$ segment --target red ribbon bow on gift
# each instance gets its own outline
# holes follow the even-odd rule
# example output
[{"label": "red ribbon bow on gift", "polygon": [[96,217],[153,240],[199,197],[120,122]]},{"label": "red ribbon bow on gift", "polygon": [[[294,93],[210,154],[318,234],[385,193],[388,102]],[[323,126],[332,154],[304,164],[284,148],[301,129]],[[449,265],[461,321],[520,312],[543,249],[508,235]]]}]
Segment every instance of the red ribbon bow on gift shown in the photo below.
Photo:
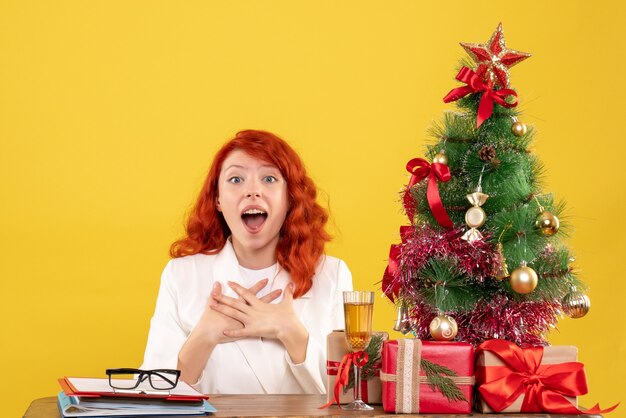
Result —
[{"label": "red ribbon bow on gift", "polygon": [[540,412],[567,414],[595,414],[606,413],[615,409],[618,405],[602,410],[597,403],[592,409],[584,411],[580,410],[567,400],[565,396],[575,397],[587,393],[587,384],[582,362],[569,362],[557,364],[541,364],[543,356],[543,347],[536,347],[523,349],[513,343],[503,340],[490,340],[483,343],[478,347],[477,354],[483,351],[490,351],[501,359],[506,364],[502,366],[484,366],[477,369],[477,375],[483,374],[485,383],[481,384],[478,389],[483,398],[495,412],[500,412],[515,402],[519,396],[524,395],[521,411],[525,413]]},{"label": "red ribbon bow on gift", "polygon": [[[340,362],[334,361],[327,361],[327,374],[333,376],[337,376],[338,374]],[[366,404],[368,401],[368,379],[364,379],[362,374],[361,383],[361,395],[362,399]],[[381,361],[373,365],[374,372],[374,376],[380,376],[380,372],[382,365]],[[334,400],[331,404],[335,402]]]},{"label": "red ribbon bow on gift", "polygon": [[340,394],[344,387],[348,384],[351,365],[354,363],[359,367],[363,367],[369,361],[369,357],[366,351],[358,351],[351,353],[347,353],[342,359],[337,368],[337,376],[334,388],[334,399],[319,408],[320,409],[326,408],[335,403],[341,408],[340,401]]},{"label": "red ribbon bow on gift", "polygon": [[[511,89],[507,89],[493,90],[493,83],[486,83],[473,71],[467,67],[463,67],[456,76],[456,79],[467,84],[466,86],[456,88],[451,90],[443,99],[445,103],[455,101],[471,93],[483,92],[478,108],[477,119],[477,128],[481,126],[483,122],[491,116],[493,111],[494,103],[495,102],[504,107],[509,108],[517,106],[517,93]],[[511,103],[506,102],[505,99],[508,95],[515,97],[515,101]]]},{"label": "red ribbon bow on gift", "polygon": [[410,189],[417,183],[427,177],[429,178],[427,189],[427,197],[430,208],[437,222],[445,228],[449,229],[453,228],[453,224],[448,215],[444,207],[439,194],[437,180],[444,182],[449,181],[451,177],[449,167],[441,163],[432,163],[420,158],[414,158],[407,163],[406,168],[408,172],[412,174],[404,196],[404,205],[410,220],[413,224],[414,210],[414,205],[411,204],[411,200]]}]

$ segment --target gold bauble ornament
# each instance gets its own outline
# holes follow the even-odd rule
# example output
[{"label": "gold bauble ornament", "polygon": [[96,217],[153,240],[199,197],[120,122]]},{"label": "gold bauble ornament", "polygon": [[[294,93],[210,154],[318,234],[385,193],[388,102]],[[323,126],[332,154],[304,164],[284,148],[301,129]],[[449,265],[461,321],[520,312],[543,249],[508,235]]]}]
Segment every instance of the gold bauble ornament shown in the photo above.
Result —
[{"label": "gold bauble ornament", "polygon": [[451,316],[445,315],[439,315],[431,321],[429,327],[430,333],[433,338],[438,341],[448,341],[453,340],[456,336],[458,332],[458,327],[456,321]]},{"label": "gold bauble ornament", "polygon": [[511,129],[512,132],[515,136],[520,137],[524,136],[527,132],[527,127],[524,123],[517,121],[512,124]]},{"label": "gold bauble ornament", "polygon": [[432,163],[438,163],[446,165],[448,164],[448,159],[446,155],[444,150],[442,150],[434,156],[433,159]]},{"label": "gold bauble ornament", "polygon": [[589,312],[590,306],[590,300],[587,295],[581,292],[573,291],[565,296],[562,301],[563,312],[564,311],[566,315],[572,318],[580,318],[584,316]]},{"label": "gold bauble ornament", "polygon": [[538,278],[537,274],[533,269],[529,267],[523,262],[521,266],[515,269],[511,274],[509,280],[510,284],[512,288],[516,293],[523,294],[527,294],[533,291],[536,287],[538,282]]},{"label": "gold bauble ornament", "polygon": [[560,223],[557,217],[550,212],[546,211],[542,211],[538,216],[536,220],[535,226],[539,229],[542,234],[546,236],[551,236],[557,233],[560,227]]}]

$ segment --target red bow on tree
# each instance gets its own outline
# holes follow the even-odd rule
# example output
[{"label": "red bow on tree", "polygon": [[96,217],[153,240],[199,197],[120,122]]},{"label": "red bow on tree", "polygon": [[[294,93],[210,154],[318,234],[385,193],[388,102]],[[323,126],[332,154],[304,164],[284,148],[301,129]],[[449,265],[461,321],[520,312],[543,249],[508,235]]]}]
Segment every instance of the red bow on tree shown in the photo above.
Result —
[{"label": "red bow on tree", "polygon": [[[493,83],[485,83],[477,74],[467,67],[463,67],[456,76],[456,79],[467,84],[466,86],[456,88],[450,91],[443,99],[445,103],[455,101],[471,93],[483,92],[479,105],[477,115],[477,128],[481,126],[483,122],[491,116],[493,111],[494,103],[495,102],[504,107],[509,108],[517,106],[517,93],[511,89],[507,89],[493,90]],[[505,97],[510,96],[516,97],[513,103],[506,102]]]},{"label": "red bow on tree", "polygon": [[406,166],[407,171],[412,174],[404,196],[404,206],[411,223],[413,223],[414,211],[414,207],[410,193],[411,188],[417,183],[427,177],[429,178],[427,189],[427,197],[430,209],[439,225],[447,229],[453,229],[453,224],[444,207],[439,194],[437,181],[447,182],[451,178],[449,166],[441,163],[435,163],[431,164],[425,160],[420,158],[416,158],[409,161]]},{"label": "red bow on tree", "polygon": [[384,294],[389,298],[391,302],[394,302],[396,297],[398,297],[400,289],[400,283],[397,279],[397,275],[399,271],[400,263],[400,259],[402,251],[402,246],[408,238],[413,230],[413,228],[409,226],[400,226],[400,234],[402,242],[401,244],[392,244],[390,247],[390,252],[387,266],[384,273],[382,281],[382,289]]},{"label": "red bow on tree", "polygon": [[387,266],[382,279],[382,289],[384,294],[393,302],[399,293],[400,287],[400,283],[396,280],[395,280],[399,265],[399,259],[401,252],[401,245],[396,245],[392,244],[390,247],[390,252]]},{"label": "red bow on tree", "polygon": [[541,364],[543,356],[543,347],[521,348],[515,344],[508,341],[495,339],[484,342],[477,349],[477,354],[483,351],[489,351],[499,357],[505,365],[501,366],[482,366],[477,368],[476,374],[482,382],[478,389],[483,398],[495,412],[500,412],[515,402],[520,396],[524,396],[521,408],[522,413],[543,412],[565,414],[598,414],[610,412],[619,405],[604,410],[600,409],[599,405],[595,405],[592,409],[584,411],[580,410],[567,400],[565,396],[573,397],[587,394],[587,384],[582,362],[569,362],[557,364]]}]

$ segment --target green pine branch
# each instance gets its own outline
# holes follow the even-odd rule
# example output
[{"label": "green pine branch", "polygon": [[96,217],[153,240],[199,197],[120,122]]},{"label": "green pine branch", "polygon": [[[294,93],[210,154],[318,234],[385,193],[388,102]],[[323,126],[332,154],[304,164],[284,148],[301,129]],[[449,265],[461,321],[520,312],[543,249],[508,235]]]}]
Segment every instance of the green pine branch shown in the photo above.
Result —
[{"label": "green pine branch", "polygon": [[421,286],[417,290],[423,299],[429,304],[435,307],[442,312],[450,311],[467,310],[472,308],[483,295],[482,292],[476,292],[468,282],[468,278],[458,269],[455,259],[443,257],[433,257],[420,272],[420,282]]},{"label": "green pine branch", "polygon": [[450,401],[468,401],[467,399],[458,386],[449,376],[455,377],[458,374],[453,370],[441,365],[434,363],[422,358],[420,365],[426,376],[430,388],[434,391],[439,391]]}]

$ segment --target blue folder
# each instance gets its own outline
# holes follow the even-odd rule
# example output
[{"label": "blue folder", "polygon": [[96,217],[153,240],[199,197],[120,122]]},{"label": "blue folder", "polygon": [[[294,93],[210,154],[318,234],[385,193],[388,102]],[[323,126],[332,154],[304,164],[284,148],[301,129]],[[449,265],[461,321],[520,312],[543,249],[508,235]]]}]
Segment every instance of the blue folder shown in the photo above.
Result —
[{"label": "blue folder", "polygon": [[100,398],[82,398],[78,396],[68,396],[62,390],[58,395],[58,407],[63,418],[90,417],[94,418],[107,417],[135,417],[148,416],[152,418],[159,417],[183,417],[206,416],[217,411],[208,401],[204,400],[200,402],[174,402],[157,399],[111,398],[104,400]]}]

